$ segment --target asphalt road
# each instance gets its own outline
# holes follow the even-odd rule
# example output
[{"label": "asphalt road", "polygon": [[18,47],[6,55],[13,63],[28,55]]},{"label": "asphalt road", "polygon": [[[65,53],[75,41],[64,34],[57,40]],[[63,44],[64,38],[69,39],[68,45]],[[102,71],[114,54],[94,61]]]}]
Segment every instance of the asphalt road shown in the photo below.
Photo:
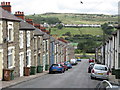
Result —
[{"label": "asphalt road", "polygon": [[96,84],[100,82],[100,80],[91,80],[90,75],[91,74],[87,73],[87,69],[89,64],[88,61],[89,60],[84,60],[86,59],[82,60],[82,61],[77,64],[79,65],[73,66],[73,68],[69,70],[64,73],[60,74],[62,73],[54,74],[48,74],[32,80],[25,82],[22,83],[12,87],[10,88],[95,88],[96,85],[98,85]]}]

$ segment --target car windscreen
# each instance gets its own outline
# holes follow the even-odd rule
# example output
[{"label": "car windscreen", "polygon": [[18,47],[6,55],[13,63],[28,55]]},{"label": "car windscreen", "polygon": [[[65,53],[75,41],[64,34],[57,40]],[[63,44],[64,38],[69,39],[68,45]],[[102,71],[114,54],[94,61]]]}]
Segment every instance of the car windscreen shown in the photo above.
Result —
[{"label": "car windscreen", "polygon": [[98,70],[102,70],[107,71],[107,67],[101,66],[97,66],[97,64],[94,68]]},{"label": "car windscreen", "polygon": [[54,64],[51,66],[60,66],[58,64]]}]

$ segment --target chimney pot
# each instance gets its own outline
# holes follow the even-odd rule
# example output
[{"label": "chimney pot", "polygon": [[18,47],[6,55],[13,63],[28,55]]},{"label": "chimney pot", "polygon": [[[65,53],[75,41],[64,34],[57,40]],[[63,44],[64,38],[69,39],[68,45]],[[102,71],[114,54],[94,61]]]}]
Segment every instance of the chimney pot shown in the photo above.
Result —
[{"label": "chimney pot", "polygon": [[8,5],[10,5],[10,2],[8,2]]}]

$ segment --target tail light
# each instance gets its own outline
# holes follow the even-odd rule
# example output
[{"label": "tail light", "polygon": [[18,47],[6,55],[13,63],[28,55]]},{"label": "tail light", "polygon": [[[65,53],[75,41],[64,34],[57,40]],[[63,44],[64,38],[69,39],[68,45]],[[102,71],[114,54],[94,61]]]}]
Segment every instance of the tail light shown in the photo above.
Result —
[{"label": "tail light", "polygon": [[107,75],[109,75],[109,71],[108,70]]},{"label": "tail light", "polygon": [[93,74],[95,72],[93,68],[92,71]]}]

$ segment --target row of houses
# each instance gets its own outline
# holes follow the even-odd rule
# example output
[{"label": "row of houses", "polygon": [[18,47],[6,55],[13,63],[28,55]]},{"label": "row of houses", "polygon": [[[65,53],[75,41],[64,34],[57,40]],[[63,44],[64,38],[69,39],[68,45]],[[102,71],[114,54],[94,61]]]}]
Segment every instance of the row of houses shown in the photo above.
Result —
[{"label": "row of houses", "polygon": [[43,67],[42,68],[42,71],[48,70],[48,68],[51,64],[56,63],[58,63],[70,60],[72,58],[74,58],[74,48],[71,46],[70,46],[68,42],[63,39],[57,38],[51,36],[49,31],[45,30],[45,28],[40,26],[40,24],[38,24],[34,23],[32,19],[25,19],[24,12],[22,12],[18,11],[13,14],[11,12],[11,7],[10,2],[1,2],[0,11],[0,80],[7,78],[6,80],[8,80],[8,76],[11,80],[11,76],[17,77],[21,77],[25,75],[28,76],[30,71],[30,67],[34,67],[36,71],[37,72],[39,66]]},{"label": "row of houses", "polygon": [[96,49],[96,61],[99,63],[107,65],[110,69],[111,71],[114,70],[120,70],[120,27],[117,27],[117,30],[113,32],[111,36],[110,36],[106,39],[104,44],[97,48]]}]

